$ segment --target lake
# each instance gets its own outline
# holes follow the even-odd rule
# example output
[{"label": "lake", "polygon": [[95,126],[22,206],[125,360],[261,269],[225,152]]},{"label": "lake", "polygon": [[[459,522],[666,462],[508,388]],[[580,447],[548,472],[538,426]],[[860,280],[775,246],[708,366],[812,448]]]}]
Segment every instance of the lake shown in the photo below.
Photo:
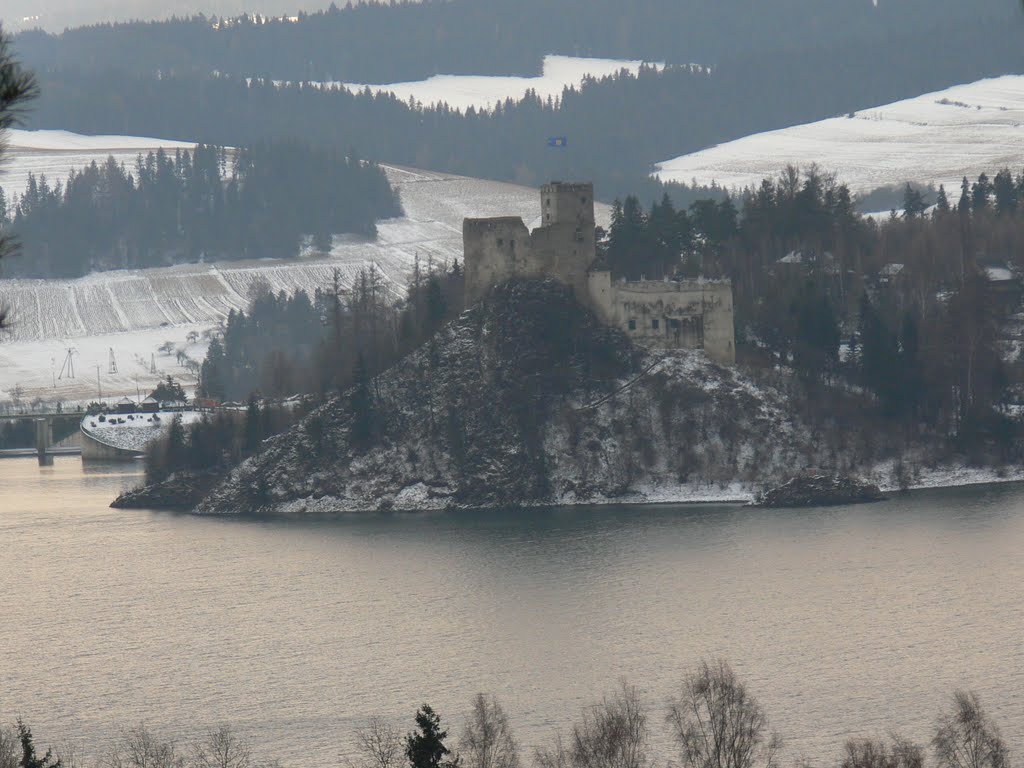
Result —
[{"label": "lake", "polygon": [[581,508],[290,520],[215,519],[107,508],[118,490],[141,479],[136,465],[84,467],[77,458],[58,458],[51,468],[21,459],[0,460],[0,719],[24,716],[43,745],[71,740],[95,756],[118,729],[140,723],[183,740],[225,722],[251,740],[259,757],[337,765],[350,750],[351,732],[370,715],[384,716],[408,731],[417,705],[429,701],[456,733],[475,691],[497,694],[525,748],[541,745],[623,677],[638,687],[651,707],[658,761],[667,756],[662,723],[665,700],[701,658],[726,657],[764,706],[786,743],[786,756],[837,764],[843,740],[853,736],[884,736],[894,729],[920,742],[929,740],[935,717],[959,686],[977,690],[1018,756],[1024,745],[1024,486],[1015,484],[913,493],[879,505],[795,511],[685,506]]}]

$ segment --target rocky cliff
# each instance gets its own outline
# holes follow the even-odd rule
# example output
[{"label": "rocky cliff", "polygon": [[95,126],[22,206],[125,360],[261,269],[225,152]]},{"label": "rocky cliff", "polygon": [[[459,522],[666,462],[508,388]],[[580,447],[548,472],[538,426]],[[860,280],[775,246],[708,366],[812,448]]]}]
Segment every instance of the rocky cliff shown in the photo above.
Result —
[{"label": "rocky cliff", "polygon": [[198,505],[199,513],[322,513],[529,504],[677,500],[685,498],[752,498],[753,488],[801,467],[818,466],[824,458],[790,411],[786,394],[779,386],[754,382],[735,369],[716,367],[701,352],[659,352],[636,349],[620,332],[605,327],[575,302],[567,288],[553,281],[520,281],[502,285],[444,329],[432,341],[369,385],[372,413],[352,405],[366,400],[350,393],[319,408],[295,428],[266,442],[260,453],[239,467]]}]

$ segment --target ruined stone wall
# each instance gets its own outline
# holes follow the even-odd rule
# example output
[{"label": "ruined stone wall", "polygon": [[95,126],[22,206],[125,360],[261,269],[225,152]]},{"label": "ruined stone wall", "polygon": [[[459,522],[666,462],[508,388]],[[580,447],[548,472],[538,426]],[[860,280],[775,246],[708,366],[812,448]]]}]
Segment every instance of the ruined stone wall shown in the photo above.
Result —
[{"label": "ruined stone wall", "polygon": [[465,285],[465,300],[468,305],[483,297],[490,288],[515,276],[538,276],[537,266],[534,262],[529,230],[519,217],[490,219],[465,219],[463,226]]},{"label": "ruined stone wall", "polygon": [[[612,283],[595,273],[588,282],[591,304],[606,321],[619,327],[637,343],[650,348],[704,349],[710,358],[722,364],[735,363],[732,297],[731,284],[727,281],[621,281]],[[603,286],[608,292],[603,296],[599,291]]]}]

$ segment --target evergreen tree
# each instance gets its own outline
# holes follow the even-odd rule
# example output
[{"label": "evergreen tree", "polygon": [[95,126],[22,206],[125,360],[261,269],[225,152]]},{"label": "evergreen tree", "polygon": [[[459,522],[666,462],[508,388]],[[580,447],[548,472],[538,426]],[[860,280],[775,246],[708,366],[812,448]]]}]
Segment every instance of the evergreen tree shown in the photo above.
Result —
[{"label": "evergreen tree", "polygon": [[[4,140],[9,129],[18,123],[27,101],[31,100],[37,93],[37,87],[33,76],[24,70],[14,57],[11,49],[10,38],[0,29],[0,161],[4,154]],[[2,215],[0,219],[0,259],[15,252],[15,240],[8,236],[6,225],[8,217],[7,209],[8,203],[4,201]],[[7,309],[0,304],[0,330],[7,324]]]},{"label": "evergreen tree", "polygon": [[31,731],[20,718],[17,722],[18,734],[22,750],[22,754],[19,764],[19,768],[61,768],[61,759],[54,759],[49,748],[43,757],[37,756]]},{"label": "evergreen tree", "polygon": [[944,186],[940,184],[936,202],[935,213],[936,216],[941,216],[950,213],[950,205]]},{"label": "evergreen tree", "polygon": [[258,449],[263,438],[263,425],[260,406],[255,394],[251,394],[248,400],[244,430],[244,448],[247,454],[254,454]]},{"label": "evergreen tree", "polygon": [[971,188],[971,204],[972,212],[976,214],[980,212],[988,209],[992,190],[992,186],[990,181],[988,175],[983,172],[979,175],[977,182]]},{"label": "evergreen tree", "polygon": [[444,743],[448,731],[441,729],[441,719],[427,703],[417,711],[415,719],[418,730],[407,734],[405,741],[405,752],[411,768],[457,768],[459,761],[458,757],[448,758],[452,753]]},{"label": "evergreen tree", "polygon": [[374,400],[370,383],[370,379],[364,355],[360,352],[357,358],[353,374],[353,387],[349,397],[349,410],[351,421],[351,434],[353,442],[357,445],[366,447],[372,440],[375,426]]},{"label": "evergreen tree", "polygon": [[188,462],[188,453],[186,445],[185,433],[180,414],[175,414],[169,427],[166,446],[166,465],[171,473],[186,466]]},{"label": "evergreen tree", "polygon": [[971,190],[970,183],[965,175],[962,180],[961,189],[961,195],[958,202],[958,211],[962,217],[965,213],[969,213],[971,209]]},{"label": "evergreen tree", "polygon": [[1017,186],[1012,174],[1009,169],[1003,168],[995,177],[993,184],[993,190],[997,215],[1004,216],[1011,216],[1016,213],[1019,200]]},{"label": "evergreen tree", "polygon": [[923,215],[927,208],[923,195],[908,182],[905,186],[903,205],[904,217],[908,219],[913,219],[918,218]]}]

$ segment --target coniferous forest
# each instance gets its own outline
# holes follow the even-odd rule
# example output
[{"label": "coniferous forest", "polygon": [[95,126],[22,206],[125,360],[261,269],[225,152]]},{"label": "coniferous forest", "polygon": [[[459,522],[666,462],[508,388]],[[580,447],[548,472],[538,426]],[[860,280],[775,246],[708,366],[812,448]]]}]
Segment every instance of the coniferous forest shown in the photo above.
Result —
[{"label": "coniferous forest", "polygon": [[[53,35],[32,32],[17,37],[18,49],[38,74],[43,88],[29,125],[95,134],[156,135],[229,146],[294,135],[298,125],[308,141],[358,151],[379,161],[535,186],[565,173],[593,180],[604,199],[636,192],[644,199],[660,198],[661,188],[647,177],[656,162],[749,134],[848,113],[973,80],[1020,70],[1019,33],[1007,20],[1014,9],[992,0],[966,8],[953,3],[831,4],[792,2],[780,9],[751,1],[724,6],[651,0],[640,4],[519,3],[467,1],[362,5],[271,22],[201,18],[142,24],[104,25]],[[548,53],[633,58],[667,63],[666,68],[590,82],[550,102],[534,97],[490,111],[458,111],[324,86],[336,82],[395,82],[444,73],[537,75]],[[546,136],[568,135],[569,149],[559,154],[546,149]],[[672,195],[682,204],[696,198],[680,187]],[[970,56],[935,55],[943,49],[971,51]]]},{"label": "coniferous forest", "polygon": [[10,225],[10,232],[22,242],[21,254],[4,265],[6,277],[76,277],[94,270],[162,266],[181,262],[292,257],[298,255],[304,237],[311,236],[314,249],[328,252],[333,235],[352,233],[371,238],[376,235],[376,220],[401,215],[401,204],[380,167],[336,150],[315,148],[301,142],[280,140],[232,150],[201,144],[192,151],[150,152],[129,169],[110,160],[73,171],[65,184],[50,185],[45,178],[30,176],[25,193],[8,201],[0,188],[0,225]]}]

